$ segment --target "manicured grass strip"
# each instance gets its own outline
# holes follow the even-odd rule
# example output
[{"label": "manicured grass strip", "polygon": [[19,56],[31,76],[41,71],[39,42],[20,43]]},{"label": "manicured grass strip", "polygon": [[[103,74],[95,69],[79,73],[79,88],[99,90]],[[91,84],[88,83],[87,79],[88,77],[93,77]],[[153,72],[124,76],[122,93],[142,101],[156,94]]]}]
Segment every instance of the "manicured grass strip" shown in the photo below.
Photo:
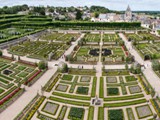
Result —
[{"label": "manicured grass strip", "polygon": [[57,96],[64,97],[72,99],[86,100],[91,100],[91,98],[86,96],[78,96],[69,94],[65,94],[56,92],[53,92],[52,94]]},{"label": "manicured grass strip", "polygon": [[73,77],[72,75],[63,75],[62,80],[66,80],[71,81]]},{"label": "manicured grass strip", "polygon": [[88,120],[93,120],[94,116],[94,107],[92,106],[89,107]]},{"label": "manicured grass strip", "polygon": [[0,77],[0,81],[6,84],[9,84],[9,82],[1,78]]},{"label": "manicured grass strip", "polygon": [[127,112],[128,120],[135,120],[135,119],[132,108],[127,108],[126,110]]},{"label": "manicured grass strip", "polygon": [[4,98],[4,97],[8,95],[17,88],[17,86],[13,86],[12,88],[0,96],[0,100]]},{"label": "manicured grass strip", "polygon": [[119,107],[126,106],[135,105],[143,103],[146,103],[146,99],[139,99],[141,100],[137,100],[126,102],[112,103],[106,103],[105,102],[104,107]]},{"label": "manicured grass strip", "polygon": [[100,88],[99,93],[99,97],[102,98],[104,97],[104,85],[103,87],[104,84],[103,77],[100,77],[100,86],[99,90]]},{"label": "manicured grass strip", "polygon": [[4,90],[0,88],[0,94],[4,92],[6,90]]},{"label": "manicured grass strip", "polygon": [[96,89],[97,77],[94,77],[93,80],[92,88],[91,97],[95,97],[96,93]]},{"label": "manicured grass strip", "polygon": [[145,96],[142,94],[136,94],[138,95],[133,95],[121,97],[108,97],[110,98],[106,97],[108,98],[104,98],[104,101],[114,101],[127,100],[141,98]]},{"label": "manicured grass strip", "polygon": [[4,78],[11,81],[14,79],[9,77],[8,77],[4,75],[0,74],[0,77]]},{"label": "manicured grass strip", "polygon": [[98,114],[98,120],[104,120],[104,108],[103,107],[99,107]]},{"label": "manicured grass strip", "polygon": [[73,105],[84,106],[89,106],[91,104],[89,102],[85,102],[75,101],[63,99],[55,97],[51,97],[53,96],[49,97],[49,99],[55,101],[64,103]]}]

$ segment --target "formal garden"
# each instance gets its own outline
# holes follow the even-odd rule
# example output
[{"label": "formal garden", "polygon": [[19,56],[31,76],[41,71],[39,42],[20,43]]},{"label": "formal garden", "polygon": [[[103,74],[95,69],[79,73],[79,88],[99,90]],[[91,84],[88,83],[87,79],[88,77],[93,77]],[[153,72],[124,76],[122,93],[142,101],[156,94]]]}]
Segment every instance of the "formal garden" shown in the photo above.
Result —
[{"label": "formal garden", "polygon": [[32,58],[44,60],[44,59],[47,60],[58,59],[65,51],[66,50],[68,49],[70,45],[64,44],[65,43],[60,43],[50,42],[52,43],[41,41],[29,41],[29,40],[24,42],[17,44],[19,45],[13,46],[11,46],[8,50],[10,54],[12,54],[20,56],[26,56],[30,58]]},{"label": "formal garden", "polygon": [[81,46],[77,45],[74,49],[72,53],[69,55],[68,55],[66,60],[71,62],[72,63],[77,63],[81,64],[79,63],[88,64],[96,64],[99,59],[100,49],[100,47],[96,45],[85,45]]},{"label": "formal garden", "polygon": [[101,38],[101,34],[99,33],[87,33],[84,38],[86,43],[97,43],[98,44],[100,42]]},{"label": "formal garden", "polygon": [[137,33],[125,33],[126,38],[127,36],[128,41],[132,41],[141,42],[147,41],[145,42],[151,41],[155,41],[160,40],[160,37],[158,37],[150,33],[144,32],[138,32],[140,33],[135,34]]},{"label": "formal garden", "polygon": [[44,40],[58,42],[56,41],[61,42],[70,42],[71,41],[72,42],[76,40],[80,37],[80,34],[76,33],[62,33],[52,32],[47,34],[41,35],[42,36],[38,39],[40,40]]},{"label": "formal garden", "polygon": [[140,43],[135,45],[136,50],[137,50],[140,55],[144,60],[159,59],[160,57],[160,52],[159,54],[160,48],[159,50],[160,46],[160,43],[159,42],[157,43],[153,43],[155,44],[149,43]]},{"label": "formal garden", "polygon": [[[73,74],[72,72],[66,73],[61,73],[57,72],[47,83],[41,90],[42,96],[37,97],[35,101],[36,103],[28,112],[24,113],[21,119],[28,119],[28,120],[33,118],[54,120],[59,119],[82,120],[93,120],[94,113],[97,106],[98,106],[98,113],[97,120],[106,120],[108,117],[108,120],[122,120],[126,119],[130,120],[143,119],[149,119],[153,118],[155,111],[151,103],[149,105],[149,101],[146,96],[147,95],[152,96],[146,91],[147,87],[150,87],[149,84],[143,75],[133,75],[127,70],[106,70],[102,77],[95,77],[95,75],[85,75],[80,71],[84,69],[80,69],[78,74]],[[96,92],[98,88],[99,95],[98,97]],[[100,81],[99,87],[97,81]],[[148,83],[145,86],[144,83]],[[16,120],[19,116],[14,119]],[[45,96],[47,92],[47,97]],[[152,88],[148,88],[149,90]],[[32,104],[34,100],[33,98]],[[98,99],[98,104],[97,102]]]},{"label": "formal garden", "polygon": [[118,43],[120,39],[119,35],[117,34],[103,34],[103,40],[104,44],[107,44],[108,42],[111,43]]},{"label": "formal garden", "polygon": [[35,82],[36,82],[37,79],[42,76],[45,71],[45,70],[38,69],[38,68],[35,63],[29,63],[21,60],[17,62],[13,61],[12,58],[7,58],[1,57],[0,60],[0,96],[0,112],[2,111],[14,101],[23,93],[25,89],[20,87],[22,84],[30,86],[31,85]]},{"label": "formal garden", "polygon": [[102,55],[101,60],[103,63],[104,64],[118,64],[131,63],[135,60],[134,59],[129,53],[129,52],[125,46],[124,44],[123,46],[117,45],[103,45],[102,50]]},{"label": "formal garden", "polygon": [[26,27],[28,28],[22,28],[12,27],[8,27],[10,28],[5,28],[0,30],[0,43],[1,43],[13,40],[27,35],[35,33],[37,30],[37,32],[41,29],[32,28]]}]

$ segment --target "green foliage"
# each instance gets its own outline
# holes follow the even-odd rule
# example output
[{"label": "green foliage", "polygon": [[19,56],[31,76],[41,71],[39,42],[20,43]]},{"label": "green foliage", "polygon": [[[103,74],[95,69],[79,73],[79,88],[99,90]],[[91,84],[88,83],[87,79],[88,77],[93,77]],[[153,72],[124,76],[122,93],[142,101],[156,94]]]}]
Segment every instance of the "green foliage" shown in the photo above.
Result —
[{"label": "green foliage", "polygon": [[4,55],[3,54],[1,50],[0,51],[0,56]]},{"label": "green foliage", "polygon": [[62,80],[66,80],[71,81],[73,77],[72,75],[63,75]]},{"label": "green foliage", "polygon": [[79,94],[83,94],[88,95],[89,88],[87,87],[78,87],[77,92]]},{"label": "green foliage", "polygon": [[126,82],[130,82],[138,80],[133,76],[125,76]]},{"label": "green foliage", "polygon": [[109,119],[110,120],[124,120],[124,117],[122,109],[119,109],[115,110],[110,110],[108,111]]},{"label": "green foliage", "polygon": [[71,107],[71,109],[69,113],[69,118],[73,120],[83,120],[84,113],[84,109],[83,108],[79,108]]},{"label": "green foliage", "polygon": [[115,95],[119,95],[119,89],[117,88],[107,88],[107,95],[112,95],[110,96]]},{"label": "green foliage", "polygon": [[160,69],[160,62],[158,60],[154,60],[153,62],[152,60],[152,69],[155,71],[159,71]]},{"label": "green foliage", "polygon": [[76,12],[77,10],[76,16],[76,20],[81,20],[82,18],[82,12],[81,11],[77,9]]},{"label": "green foliage", "polygon": [[38,64],[38,68],[41,70],[46,69],[46,67],[47,67],[45,62],[44,61],[40,61]]},{"label": "green foliage", "polygon": [[63,64],[61,72],[63,73],[67,73],[69,69],[67,64],[65,64],[67,63]]},{"label": "green foliage", "polygon": [[90,9],[91,12],[104,13],[110,12],[109,9],[101,6],[91,6]]}]

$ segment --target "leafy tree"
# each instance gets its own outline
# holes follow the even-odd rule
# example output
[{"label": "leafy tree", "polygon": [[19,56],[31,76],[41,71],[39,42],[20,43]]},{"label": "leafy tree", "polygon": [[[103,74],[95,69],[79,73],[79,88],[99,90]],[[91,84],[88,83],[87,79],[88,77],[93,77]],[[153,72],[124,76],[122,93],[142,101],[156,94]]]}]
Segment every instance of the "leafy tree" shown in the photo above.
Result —
[{"label": "leafy tree", "polygon": [[46,69],[46,67],[47,67],[45,62],[44,61],[40,61],[38,64],[38,68],[41,70]]},{"label": "leafy tree", "polygon": [[3,53],[0,49],[0,57],[1,55],[2,57]]},{"label": "leafy tree", "polygon": [[67,73],[69,69],[67,64],[65,63],[64,63],[61,70],[62,73]]},{"label": "leafy tree", "polygon": [[81,20],[82,18],[82,12],[81,11],[77,9],[76,18],[76,20]]},{"label": "leafy tree", "polygon": [[156,71],[160,70],[160,64],[158,60],[154,60],[153,62],[152,60],[152,68],[155,72]]}]

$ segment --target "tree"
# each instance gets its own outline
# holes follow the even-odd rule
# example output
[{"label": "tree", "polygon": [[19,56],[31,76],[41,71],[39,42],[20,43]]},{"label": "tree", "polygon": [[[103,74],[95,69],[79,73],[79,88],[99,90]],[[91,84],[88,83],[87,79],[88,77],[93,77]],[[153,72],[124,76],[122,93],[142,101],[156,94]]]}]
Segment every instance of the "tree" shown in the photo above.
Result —
[{"label": "tree", "polygon": [[78,20],[82,19],[82,12],[81,11],[77,9],[76,18],[76,20]]},{"label": "tree", "polygon": [[128,64],[125,64],[125,69],[128,70]]},{"label": "tree", "polygon": [[123,46],[124,45],[124,41],[120,40],[119,43],[120,46]]},{"label": "tree", "polygon": [[98,12],[95,12],[94,15],[95,18],[98,18],[99,14]]},{"label": "tree", "polygon": [[154,60],[153,62],[152,60],[152,69],[155,71],[159,71],[160,69],[160,64],[158,60]]},{"label": "tree", "polygon": [[67,64],[65,62],[62,66],[61,71],[63,73],[67,73],[69,69]]},{"label": "tree", "polygon": [[0,57],[1,55],[2,57],[3,53],[0,49]]},{"label": "tree", "polygon": [[45,62],[44,61],[40,61],[38,64],[38,68],[41,70],[46,69],[46,67],[47,67]]}]

